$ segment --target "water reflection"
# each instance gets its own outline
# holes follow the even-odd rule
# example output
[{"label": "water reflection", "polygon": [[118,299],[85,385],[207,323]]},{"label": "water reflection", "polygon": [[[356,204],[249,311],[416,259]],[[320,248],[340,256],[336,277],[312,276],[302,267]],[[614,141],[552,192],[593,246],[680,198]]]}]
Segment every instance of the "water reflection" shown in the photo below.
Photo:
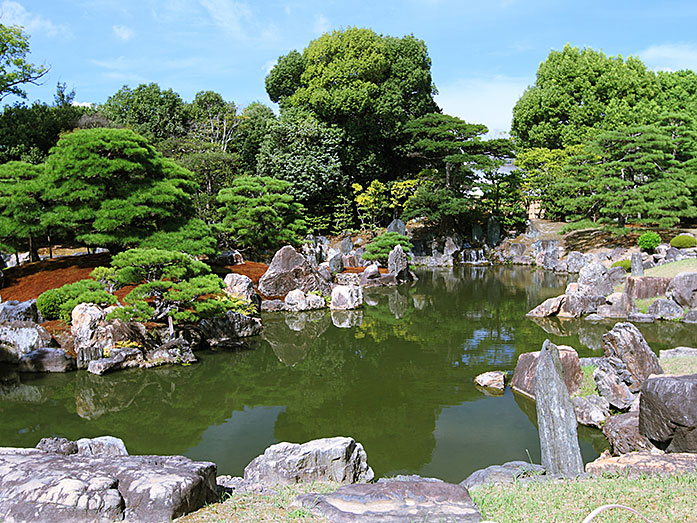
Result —
[{"label": "water reflection", "polygon": [[[577,348],[582,356],[598,354],[598,341],[607,327],[587,323],[534,323],[524,314],[547,297],[562,293],[567,279],[554,274],[517,267],[458,267],[451,270],[419,270],[419,280],[410,286],[368,290],[364,296],[366,306],[357,311],[308,311],[300,314],[265,314],[263,335],[247,350],[198,353],[200,363],[187,367],[164,367],[145,371],[136,369],[95,377],[84,372],[46,376],[18,375],[11,371],[0,374],[0,446],[34,446],[42,436],[59,435],[73,439],[108,434],[123,438],[132,453],[183,454],[216,462],[221,473],[241,474],[244,465],[270,444],[277,441],[301,442],[320,437],[351,435],[364,444],[372,467],[379,476],[403,472],[424,474],[459,482],[476,468],[513,459],[540,459],[535,423],[509,391],[503,397],[486,397],[471,382],[478,373],[494,369],[512,371],[520,353],[539,349],[545,338]],[[581,435],[585,460],[597,456],[600,438]],[[655,331],[648,340],[670,333]],[[676,340],[685,336],[676,329]]]}]

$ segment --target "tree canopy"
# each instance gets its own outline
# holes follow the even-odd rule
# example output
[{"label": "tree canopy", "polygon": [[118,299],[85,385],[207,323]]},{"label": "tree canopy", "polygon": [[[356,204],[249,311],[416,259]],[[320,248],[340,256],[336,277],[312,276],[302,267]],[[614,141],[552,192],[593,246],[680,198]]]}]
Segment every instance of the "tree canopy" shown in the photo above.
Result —
[{"label": "tree canopy", "polygon": [[7,26],[0,23],[0,101],[9,95],[14,95],[24,99],[28,96],[21,86],[25,84],[36,84],[48,73],[49,69],[46,65],[35,65],[27,61],[26,57],[30,50],[28,35],[18,26]]}]

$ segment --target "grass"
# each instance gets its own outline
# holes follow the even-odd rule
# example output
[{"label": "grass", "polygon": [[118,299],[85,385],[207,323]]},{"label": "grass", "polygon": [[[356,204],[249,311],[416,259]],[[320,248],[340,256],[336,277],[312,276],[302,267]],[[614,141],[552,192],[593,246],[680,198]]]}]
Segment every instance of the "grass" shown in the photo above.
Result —
[{"label": "grass", "polygon": [[645,271],[645,276],[662,277],[667,277],[671,278],[680,273],[685,272],[697,272],[697,258],[690,258],[668,263],[647,269]]},{"label": "grass", "polygon": [[582,384],[580,388],[573,396],[578,397],[584,397],[592,395],[597,395],[598,391],[595,382],[593,378],[593,373],[596,367],[592,365],[585,365],[587,366],[582,366],[583,378]]},{"label": "grass", "polygon": [[311,482],[279,487],[274,494],[264,495],[255,493],[228,495],[220,502],[207,505],[197,511],[176,520],[179,523],[244,522],[328,522],[326,518],[315,516],[305,509],[290,506],[298,495],[312,492],[325,493],[335,491],[340,485],[335,483],[327,482]]},{"label": "grass", "polygon": [[[474,490],[470,493],[485,518],[499,523],[516,522],[580,522],[597,507],[607,504],[615,503],[631,507],[653,522],[697,522],[697,473],[678,476],[647,476],[636,478],[615,475],[575,481],[522,485],[518,484],[487,486]],[[608,523],[639,522],[639,518],[627,511],[611,510],[602,513],[594,519],[594,523]]]},{"label": "grass", "polygon": [[682,356],[680,357],[658,359],[660,364],[666,374],[685,375],[697,373],[697,357],[693,356]]},{"label": "grass", "polygon": [[664,299],[666,296],[654,296],[656,297],[644,298],[635,300],[635,304],[639,312],[643,313],[647,313],[649,306],[659,299]]}]

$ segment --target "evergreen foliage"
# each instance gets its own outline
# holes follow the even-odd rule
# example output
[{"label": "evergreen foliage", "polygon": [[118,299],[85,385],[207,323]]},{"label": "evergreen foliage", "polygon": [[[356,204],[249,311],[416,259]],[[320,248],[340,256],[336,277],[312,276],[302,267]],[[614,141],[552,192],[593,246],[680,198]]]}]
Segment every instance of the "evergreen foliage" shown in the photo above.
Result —
[{"label": "evergreen foliage", "polygon": [[387,232],[376,237],[373,241],[366,245],[366,251],[362,256],[363,259],[368,261],[377,260],[380,264],[385,265],[387,261],[390,253],[398,243],[406,253],[414,247],[407,237],[395,232]]},{"label": "evergreen foliage", "polygon": [[659,234],[653,231],[648,231],[641,234],[637,240],[637,244],[640,248],[649,251],[653,251],[661,243],[661,239]]},{"label": "evergreen foliage", "polygon": [[46,230],[41,223],[41,217],[45,206],[41,181],[43,173],[43,165],[39,166],[17,161],[0,164],[0,249],[7,252],[30,251],[30,261],[38,261],[38,240],[44,238]]},{"label": "evergreen foliage", "polygon": [[242,176],[233,180],[231,187],[220,190],[218,200],[222,206],[221,212],[224,216],[221,231],[230,236],[229,242],[237,248],[259,253],[275,249],[285,244],[299,245],[307,229],[306,223],[302,216],[303,208],[288,192],[290,184],[286,181],[264,176]]},{"label": "evergreen foliage", "polygon": [[71,323],[71,314],[74,307],[81,303],[93,303],[99,306],[106,307],[117,303],[116,297],[106,291],[103,285],[97,281],[86,279],[74,283],[65,285],[59,288],[49,290],[41,294],[37,299],[37,308],[44,318],[48,320],[54,320],[59,319],[68,324]]},{"label": "evergreen foliage", "polygon": [[[114,279],[121,286],[166,279],[175,281],[188,279],[210,273],[210,267],[204,263],[194,259],[190,256],[179,252],[156,249],[135,248],[122,252],[114,256],[111,261],[111,267],[115,269]],[[100,276],[93,273],[96,278]]]}]

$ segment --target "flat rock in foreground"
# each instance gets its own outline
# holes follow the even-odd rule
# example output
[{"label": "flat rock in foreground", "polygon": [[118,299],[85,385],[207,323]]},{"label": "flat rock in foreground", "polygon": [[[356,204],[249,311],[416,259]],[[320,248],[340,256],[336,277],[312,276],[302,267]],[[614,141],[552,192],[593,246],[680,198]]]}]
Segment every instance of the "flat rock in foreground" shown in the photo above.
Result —
[{"label": "flat rock in foreground", "polygon": [[208,462],[195,462],[181,456],[100,456],[66,455],[33,449],[0,448],[0,518],[3,522],[36,521],[167,521],[195,510],[216,499],[216,465]]},{"label": "flat rock in foreground", "polygon": [[373,522],[408,523],[419,521],[475,523],[482,520],[481,515],[465,487],[437,480],[410,477],[381,480],[374,484],[357,484],[340,487],[336,492],[322,495],[312,493],[299,496],[295,500],[294,505],[303,507],[336,523],[369,521]]},{"label": "flat rock in foreground", "polygon": [[655,451],[642,451],[634,452],[617,457],[606,457],[602,456],[586,465],[586,472],[595,476],[605,473],[617,473],[635,476],[646,474],[661,474],[672,475],[694,473],[697,468],[697,453],[682,453],[666,454]]}]

